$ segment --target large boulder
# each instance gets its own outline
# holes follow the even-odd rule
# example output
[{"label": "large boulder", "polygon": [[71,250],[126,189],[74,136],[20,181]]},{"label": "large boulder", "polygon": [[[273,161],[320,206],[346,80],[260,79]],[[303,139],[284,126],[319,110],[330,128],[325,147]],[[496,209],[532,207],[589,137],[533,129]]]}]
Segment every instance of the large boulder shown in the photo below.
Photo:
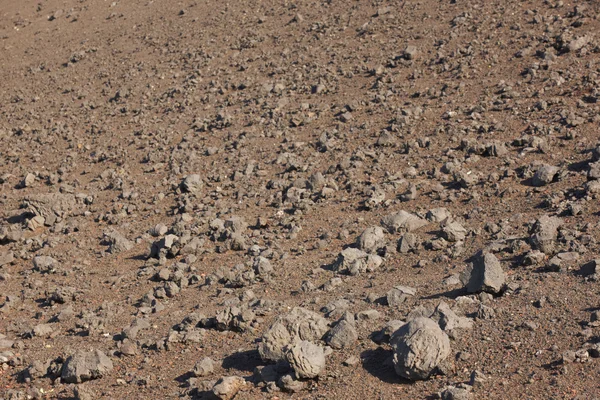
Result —
[{"label": "large boulder", "polygon": [[428,378],[443,361],[447,358],[451,351],[449,339],[447,335],[441,329],[436,322],[428,318],[419,317],[410,321],[393,334],[390,341],[394,351],[393,362],[396,373],[402,377],[411,380],[423,380]]}]

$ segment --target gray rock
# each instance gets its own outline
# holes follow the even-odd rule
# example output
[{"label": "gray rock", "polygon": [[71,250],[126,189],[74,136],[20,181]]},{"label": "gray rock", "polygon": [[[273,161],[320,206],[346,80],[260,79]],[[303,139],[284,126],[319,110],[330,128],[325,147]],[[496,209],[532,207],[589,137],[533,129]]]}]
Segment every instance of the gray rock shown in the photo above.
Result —
[{"label": "gray rock", "polygon": [[408,60],[414,60],[416,57],[418,53],[418,50],[416,46],[412,45],[408,45],[403,52],[403,57]]},{"label": "gray rock", "polygon": [[414,380],[423,380],[428,378],[440,364],[447,358],[451,351],[449,339],[448,337],[433,320],[426,318],[417,318],[410,321],[394,333],[390,341],[394,352],[393,361],[395,370],[397,374],[407,379]]},{"label": "gray rock", "polygon": [[246,384],[245,379],[238,376],[230,376],[221,378],[212,388],[212,393],[215,398],[219,400],[230,400],[234,398],[238,393]]},{"label": "gray rock", "polygon": [[209,375],[213,373],[214,369],[214,362],[210,357],[206,357],[196,363],[192,371],[192,375],[196,377],[204,377]]},{"label": "gray rock", "polygon": [[369,254],[359,249],[349,247],[343,250],[339,255],[333,266],[337,272],[353,275],[357,275],[361,273],[374,271],[383,264],[383,259],[379,256],[375,254]]},{"label": "gray rock", "polygon": [[532,229],[532,233],[530,237],[530,243],[534,250],[539,250],[546,254],[553,252],[554,250],[559,228],[563,223],[563,219],[556,217],[551,217],[547,215],[543,215],[537,220]]},{"label": "gray rock", "polygon": [[109,247],[108,251],[112,254],[116,254],[122,252],[127,251],[133,248],[133,243],[123,236],[122,234],[115,230],[111,230],[104,233],[104,243],[108,244]]},{"label": "gray rock", "polygon": [[380,226],[374,226],[365,229],[357,239],[356,243],[359,249],[364,251],[368,253],[375,253],[379,248],[385,247],[386,241],[384,231]]},{"label": "gray rock", "polygon": [[53,258],[49,256],[36,256],[33,260],[34,270],[44,273],[54,272],[59,265],[58,261]]},{"label": "gray rock", "polygon": [[392,307],[397,307],[401,305],[408,299],[415,296],[416,292],[416,289],[410,287],[404,286],[397,286],[388,291],[386,297],[388,305]]},{"label": "gray rock", "polygon": [[287,359],[294,371],[296,378],[301,379],[310,379],[315,378],[321,374],[325,367],[325,355],[322,347],[307,340],[302,340],[292,345],[287,355]]},{"label": "gray rock", "polygon": [[444,331],[449,334],[453,331],[458,329],[462,329],[467,330],[472,328],[473,324],[472,319],[466,317],[462,317],[456,314],[448,305],[448,304],[442,301],[436,308],[432,317],[432,319],[437,320],[440,327]]},{"label": "gray rock", "polygon": [[8,252],[0,254],[0,267],[12,263],[14,260],[14,253],[11,251]]},{"label": "gray rock", "polygon": [[405,254],[406,253],[413,252],[417,251],[420,245],[421,240],[420,240],[419,236],[413,233],[406,233],[398,240],[397,250],[401,253]]},{"label": "gray rock", "polygon": [[286,347],[298,340],[312,341],[321,340],[328,331],[328,325],[327,320],[320,315],[311,311],[296,306],[291,312],[277,318],[264,335],[258,349],[263,360],[278,361],[286,359],[285,355],[287,350]]},{"label": "gray rock", "polygon": [[76,200],[74,194],[62,193],[50,193],[46,194],[38,194],[29,196],[25,198],[24,202],[30,211],[37,215],[44,217],[46,224],[51,225],[56,221],[56,217],[65,217],[71,214],[76,208]]},{"label": "gray rock", "polygon": [[456,221],[451,221],[443,226],[442,231],[443,237],[447,240],[451,242],[456,242],[464,240],[467,234],[467,230],[459,223]]},{"label": "gray rock", "polygon": [[559,171],[558,167],[547,165],[543,165],[537,170],[532,179],[532,185],[540,187],[552,183]]},{"label": "gray rock", "polygon": [[287,392],[295,393],[304,390],[306,386],[306,383],[301,381],[295,380],[291,374],[286,374],[281,377],[277,383],[278,387]]},{"label": "gray rock", "polygon": [[339,349],[350,346],[355,343],[358,338],[358,334],[354,323],[350,321],[343,319],[329,331],[326,341],[329,346],[335,349]]},{"label": "gray rock", "polygon": [[493,319],[495,316],[495,311],[492,307],[484,305],[485,304],[480,304],[478,310],[475,316],[479,319]]},{"label": "gray rock", "polygon": [[468,400],[472,399],[472,395],[470,391],[465,388],[461,388],[453,386],[449,386],[442,391],[439,396],[441,400]]},{"label": "gray rock", "polygon": [[435,223],[439,223],[452,217],[450,213],[447,209],[442,207],[443,208],[435,208],[428,211],[426,215],[427,220],[428,220]]},{"label": "gray rock", "polygon": [[200,191],[203,186],[203,182],[201,178],[198,174],[193,174],[185,177],[182,182],[181,187],[184,192],[192,193],[196,193]]},{"label": "gray rock", "polygon": [[398,212],[384,217],[383,217],[381,221],[383,227],[387,229],[390,233],[403,232],[411,232],[416,230],[428,224],[428,222],[414,214],[402,210]]},{"label": "gray rock", "polygon": [[265,277],[269,275],[274,271],[273,267],[271,263],[267,258],[260,256],[255,258],[253,266],[256,273],[258,275],[262,277]]},{"label": "gray rock", "polygon": [[81,383],[89,380],[102,378],[107,373],[113,369],[113,363],[104,353],[98,350],[90,352],[79,352],[69,357],[65,362],[62,370],[61,377],[62,381],[66,383]]},{"label": "gray rock", "polygon": [[505,282],[505,275],[497,258],[491,253],[480,251],[474,257],[473,262],[469,264],[465,270],[461,275],[461,279],[466,286],[466,290],[471,293],[483,291],[494,294],[499,294],[503,289]]}]

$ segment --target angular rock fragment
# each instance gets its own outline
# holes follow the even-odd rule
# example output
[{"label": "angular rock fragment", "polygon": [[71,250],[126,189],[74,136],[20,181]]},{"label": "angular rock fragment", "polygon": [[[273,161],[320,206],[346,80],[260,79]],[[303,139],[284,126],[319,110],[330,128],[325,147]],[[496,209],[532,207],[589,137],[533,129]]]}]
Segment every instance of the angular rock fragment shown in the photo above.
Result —
[{"label": "angular rock fragment", "polygon": [[559,171],[558,167],[547,165],[542,165],[537,171],[534,175],[532,179],[532,184],[535,186],[544,186],[553,182],[555,178]]},{"label": "angular rock fragment", "polygon": [[505,275],[500,263],[496,257],[491,253],[480,251],[473,257],[473,260],[461,275],[461,279],[466,286],[466,290],[471,293],[474,293],[482,291],[494,294],[499,294],[503,289],[505,281]]},{"label": "angular rock fragment", "polygon": [[49,256],[36,256],[33,260],[34,270],[43,273],[49,273],[54,272],[59,265],[58,261],[53,258]]},{"label": "angular rock fragment", "polygon": [[203,186],[203,182],[199,174],[193,174],[185,177],[181,183],[181,187],[184,192],[191,193],[196,193],[201,190]]},{"label": "angular rock fragment", "polygon": [[466,330],[471,329],[473,325],[473,321],[469,318],[460,316],[455,313],[448,305],[448,304],[442,301],[436,308],[431,318],[438,321],[440,328],[450,335],[452,335],[452,331],[463,329]]},{"label": "angular rock fragment", "polygon": [[547,215],[543,215],[538,218],[532,229],[530,240],[531,245],[535,250],[539,250],[546,254],[550,253],[554,251],[559,228],[563,223],[563,219],[556,217],[551,217]]},{"label": "angular rock fragment", "polygon": [[358,334],[355,325],[354,321],[349,321],[343,318],[339,323],[332,328],[328,334],[326,341],[329,346],[335,349],[339,349],[350,346],[355,343],[358,338]]},{"label": "angular rock fragment", "polygon": [[98,379],[101,378],[113,369],[113,363],[104,353],[98,350],[90,352],[79,352],[67,358],[62,369],[61,378],[64,383],[81,383],[88,380]]},{"label": "angular rock fragment", "polygon": [[38,194],[29,196],[25,198],[24,202],[31,212],[35,214],[43,217],[48,225],[53,225],[57,217],[65,217],[71,214],[76,208],[76,200],[74,194],[62,193],[49,193],[47,194]]},{"label": "angular rock fragment", "polygon": [[207,357],[206,357],[196,363],[192,371],[192,374],[197,377],[204,377],[210,375],[214,370],[214,362],[211,358]]},{"label": "angular rock fragment", "polygon": [[411,232],[416,230],[428,224],[427,220],[422,219],[416,215],[403,210],[396,213],[386,216],[382,218],[381,222],[384,228],[386,228],[390,233],[403,232]]},{"label": "angular rock fragment", "polygon": [[282,316],[278,317],[264,335],[258,349],[263,360],[278,361],[285,359],[286,347],[298,340],[314,341],[322,339],[328,330],[327,320],[313,312],[296,306],[291,312]]},{"label": "angular rock fragment", "polygon": [[443,236],[447,241],[452,242],[456,242],[464,240],[467,234],[467,230],[459,223],[456,221],[451,221],[443,226],[442,231]]},{"label": "angular rock fragment", "polygon": [[383,264],[383,259],[379,256],[375,254],[369,254],[361,250],[354,248],[345,248],[339,255],[333,266],[335,270],[341,273],[346,273],[352,275],[357,275],[361,273],[374,271]]},{"label": "angular rock fragment", "polygon": [[410,298],[414,297],[416,293],[416,289],[410,287],[404,286],[397,286],[388,291],[386,297],[388,305],[392,307],[397,307],[401,305],[405,302]]},{"label": "angular rock fragment", "polygon": [[122,252],[127,251],[133,248],[133,243],[123,236],[122,234],[115,230],[111,230],[104,233],[104,243],[108,245],[109,247],[108,251],[112,254],[116,254]]}]

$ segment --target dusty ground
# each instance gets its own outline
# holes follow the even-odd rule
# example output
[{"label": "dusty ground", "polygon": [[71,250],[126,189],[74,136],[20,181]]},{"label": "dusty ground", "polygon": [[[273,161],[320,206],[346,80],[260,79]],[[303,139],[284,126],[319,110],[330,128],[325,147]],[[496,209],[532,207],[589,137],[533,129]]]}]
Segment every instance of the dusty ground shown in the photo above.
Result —
[{"label": "dusty ground", "polygon": [[[600,395],[598,329],[600,295],[595,269],[600,253],[598,237],[600,150],[596,151],[600,126],[600,3],[592,1],[294,1],[137,1],[45,0],[41,2],[2,0],[0,14],[0,398],[208,398],[220,377],[244,377],[247,383],[220,398],[253,399],[366,399],[433,398],[452,385],[474,399],[590,399]],[[341,349],[326,350],[326,365],[317,378],[301,380],[295,392],[280,382],[260,382],[254,371],[268,364],[256,350],[274,320],[299,306],[325,317],[332,328],[341,317],[354,319],[358,338]],[[432,310],[443,301],[458,315],[470,318],[471,327],[449,332],[451,353],[428,379],[412,382],[395,374],[390,344],[376,335],[392,320],[409,321],[414,310]],[[382,256],[382,266],[353,275],[338,269],[337,258],[366,228],[382,225],[381,219],[402,209],[430,222],[411,233],[415,244],[406,252],[398,247],[407,233],[385,231],[385,242],[372,250]],[[506,278],[500,291],[468,290],[458,277],[480,249],[496,255]],[[63,362],[80,350],[106,353],[113,367],[83,383],[66,383]],[[542,247],[535,240],[543,216],[560,217],[558,228]],[[396,306],[389,305],[385,295],[398,284],[416,289],[416,294]],[[194,364],[207,356],[214,360],[214,372],[194,378]],[[425,219],[429,210],[444,207],[449,218],[441,221]],[[136,320],[149,322],[134,335],[126,329]],[[273,271],[261,271],[257,261],[267,261]],[[328,338],[314,341],[325,348]]]}]

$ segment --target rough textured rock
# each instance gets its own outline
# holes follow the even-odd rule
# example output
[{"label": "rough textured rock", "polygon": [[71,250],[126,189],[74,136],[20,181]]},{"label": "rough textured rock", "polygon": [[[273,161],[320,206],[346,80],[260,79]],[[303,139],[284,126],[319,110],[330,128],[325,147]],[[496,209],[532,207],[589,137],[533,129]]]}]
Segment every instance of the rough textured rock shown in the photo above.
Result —
[{"label": "rough textured rock", "polygon": [[203,182],[201,178],[198,174],[191,174],[193,175],[189,175],[183,179],[181,186],[183,191],[190,193],[195,193],[199,192],[202,188],[203,186]]},{"label": "rough textured rock", "polygon": [[532,184],[535,186],[544,186],[548,184],[552,183],[559,171],[558,167],[547,165],[542,165],[537,171],[534,175],[532,179]]},{"label": "rough textured rock", "polygon": [[192,371],[192,374],[197,377],[204,377],[209,375],[213,373],[214,369],[214,362],[210,357],[206,357],[196,363]]},{"label": "rough textured rock", "polygon": [[26,197],[24,202],[31,212],[44,218],[47,224],[53,224],[57,217],[65,217],[71,214],[76,208],[76,201],[75,196],[71,194],[55,193],[49,193],[47,194],[37,194]]},{"label": "rough textured rock", "polygon": [[383,259],[379,256],[375,254],[370,254],[358,249],[349,247],[340,252],[336,261],[334,264],[334,269],[339,272],[353,275],[357,275],[361,273],[374,271],[383,264]]},{"label": "rough textured rock", "polygon": [[397,286],[388,291],[386,297],[388,305],[392,307],[397,307],[406,302],[409,298],[414,297],[416,293],[416,289],[410,287],[404,286]]},{"label": "rough textured rock", "polygon": [[403,210],[399,211],[400,212],[383,217],[381,221],[382,225],[391,233],[402,232],[411,232],[416,230],[428,224],[428,221],[419,217],[416,215]]},{"label": "rough textured rock", "polygon": [[442,301],[436,308],[433,315],[432,314],[432,319],[436,320],[440,326],[440,328],[450,335],[453,336],[453,331],[462,329],[467,330],[472,328],[473,324],[472,319],[466,317],[462,317],[458,315],[450,308],[448,304]]},{"label": "rough textured rock", "polygon": [[59,265],[58,261],[53,258],[49,256],[36,256],[33,260],[34,269],[37,271],[47,273],[54,272]]},{"label": "rough textured rock", "polygon": [[325,355],[322,347],[307,340],[302,340],[292,345],[287,355],[287,359],[295,373],[296,378],[301,379],[308,379],[315,378],[321,374],[325,367]]},{"label": "rough textured rock", "polygon": [[322,339],[328,330],[328,324],[326,319],[311,311],[296,306],[291,312],[282,316],[278,317],[264,335],[258,349],[263,360],[278,361],[285,360],[286,348],[297,340],[314,341]]},{"label": "rough textured rock", "polygon": [[133,243],[123,236],[122,234],[115,230],[111,230],[104,233],[104,242],[109,245],[108,251],[113,254],[115,254],[129,250],[133,247]]},{"label": "rough textured rock", "polygon": [[104,353],[98,350],[90,352],[79,352],[67,359],[64,364],[61,375],[61,379],[66,383],[80,383],[89,380],[102,378],[107,373],[113,369],[113,363]]},{"label": "rough textured rock", "polygon": [[530,242],[533,248],[541,251],[547,254],[553,252],[555,248],[558,230],[563,223],[562,219],[558,217],[551,217],[547,215],[543,215],[538,218],[533,227],[530,238]]},{"label": "rough textured rock", "polygon": [[335,349],[339,349],[350,346],[355,343],[358,338],[358,334],[354,322],[349,321],[345,319],[343,319],[329,331],[326,341],[329,346]]},{"label": "rough textured rock", "polygon": [[385,246],[386,241],[385,236],[384,230],[380,226],[368,227],[370,228],[365,229],[357,239],[357,246],[359,249],[369,253],[374,253],[379,249]]},{"label": "rough textured rock", "polygon": [[480,251],[473,257],[473,260],[461,275],[461,279],[465,285],[468,292],[473,293],[483,291],[498,295],[503,289],[505,282],[505,274],[498,259],[491,253]]},{"label": "rough textured rock", "polygon": [[212,388],[212,393],[215,399],[222,400],[230,400],[236,397],[239,391],[246,385],[246,381],[242,378],[238,376],[230,376],[221,378]]},{"label": "rough textured rock", "polygon": [[440,364],[447,358],[451,351],[449,338],[434,321],[428,318],[419,317],[410,321],[393,334],[390,341],[394,352],[393,362],[396,373],[402,377],[411,380],[423,380],[428,378]]}]

